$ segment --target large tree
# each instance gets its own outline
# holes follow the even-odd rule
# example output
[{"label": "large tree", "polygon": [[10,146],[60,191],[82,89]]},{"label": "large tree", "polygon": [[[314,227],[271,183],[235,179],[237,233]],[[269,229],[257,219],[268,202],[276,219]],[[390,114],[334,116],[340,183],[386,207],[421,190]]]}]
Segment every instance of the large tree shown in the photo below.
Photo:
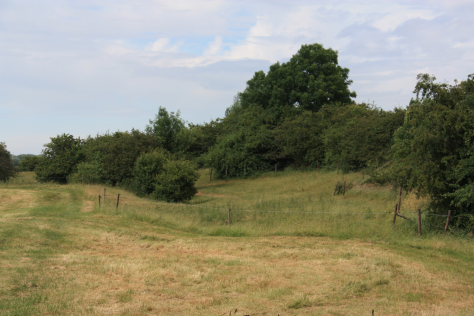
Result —
[{"label": "large tree", "polygon": [[15,176],[17,172],[17,171],[12,161],[10,152],[6,149],[6,147],[5,143],[1,142],[0,143],[0,181],[5,181]]},{"label": "large tree", "polygon": [[44,145],[45,147],[42,152],[42,156],[37,163],[35,170],[37,180],[41,182],[52,181],[60,183],[67,183],[67,177],[76,172],[78,163],[84,160],[85,156],[83,150],[84,140],[77,138],[69,134],[63,134],[52,138],[50,143]]},{"label": "large tree", "polygon": [[394,163],[391,169],[392,177],[407,190],[412,190],[421,195],[430,196],[432,203],[432,211],[444,214],[450,209],[457,215],[462,214],[474,214],[474,74],[469,75],[467,80],[453,85],[435,82],[436,77],[425,74],[420,74],[414,91],[417,96],[408,107],[404,124],[395,134],[395,142],[392,148],[394,159]]},{"label": "large tree", "polygon": [[282,108],[288,105],[315,112],[322,108],[326,104],[333,104],[352,103],[351,98],[356,98],[356,93],[349,90],[352,80],[348,80],[349,70],[338,65],[338,52],[330,48],[326,49],[320,44],[315,43],[310,45],[303,45],[299,51],[286,63],[276,63],[271,66],[267,75],[262,71],[256,72],[253,78],[247,82],[247,87],[241,95],[242,107],[247,107],[255,105],[278,112]]}]

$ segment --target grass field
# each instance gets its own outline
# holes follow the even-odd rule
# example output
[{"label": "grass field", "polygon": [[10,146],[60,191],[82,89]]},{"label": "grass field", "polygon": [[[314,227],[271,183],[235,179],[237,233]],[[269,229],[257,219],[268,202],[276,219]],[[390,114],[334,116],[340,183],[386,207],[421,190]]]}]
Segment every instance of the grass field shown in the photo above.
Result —
[{"label": "grass field", "polygon": [[[376,315],[474,315],[474,241],[472,237],[443,236],[440,230],[425,231],[420,239],[415,225],[399,218],[394,229],[392,223],[396,192],[388,187],[361,185],[361,174],[281,172],[276,176],[270,173],[255,179],[220,181],[210,181],[204,169],[196,185],[199,192],[187,205],[172,205],[138,198],[121,189],[108,187],[105,203],[98,207],[98,194],[103,195],[104,186],[37,184],[30,173],[24,173],[12,183],[0,184],[0,315],[370,315],[373,309]],[[413,210],[426,207],[427,201],[403,194],[402,213],[414,218]],[[353,187],[344,195],[332,196],[336,182],[344,180]],[[117,193],[121,193],[119,209],[115,208]],[[229,207],[231,211],[231,227],[227,223]]]}]

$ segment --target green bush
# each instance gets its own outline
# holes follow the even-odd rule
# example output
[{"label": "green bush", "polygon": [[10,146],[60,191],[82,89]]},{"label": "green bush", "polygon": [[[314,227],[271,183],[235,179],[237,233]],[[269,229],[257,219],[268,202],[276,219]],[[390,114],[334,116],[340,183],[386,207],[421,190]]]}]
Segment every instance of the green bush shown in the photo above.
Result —
[{"label": "green bush", "polygon": [[46,182],[50,181],[61,183],[66,183],[68,177],[77,171],[77,166],[85,157],[83,151],[84,141],[69,134],[63,134],[51,138],[51,142],[45,145],[45,147],[42,152],[43,156],[39,159],[35,168],[36,178],[39,182]]},{"label": "green bush", "polygon": [[0,181],[5,181],[12,177],[15,177],[17,173],[17,169],[14,166],[12,161],[10,152],[6,149],[6,145],[5,144],[0,142]]},{"label": "green bush", "polygon": [[156,150],[151,152],[141,154],[137,160],[133,169],[134,181],[132,186],[132,190],[139,196],[147,196],[151,194],[155,189],[157,182],[156,177],[164,171],[164,166],[166,162],[171,156],[167,151],[163,150]]},{"label": "green bush", "polygon": [[184,160],[168,160],[164,165],[164,171],[159,174],[156,178],[156,183],[155,190],[152,194],[152,196],[160,200],[164,200],[170,202],[177,202],[189,200],[195,195],[197,191],[194,185],[198,178],[195,165],[188,161]]},{"label": "green bush", "polygon": [[135,177],[131,188],[138,196],[148,196],[152,198],[169,202],[179,202],[191,199],[197,191],[194,186],[194,184],[198,178],[195,164],[183,159],[176,159],[168,152],[164,150],[155,150],[155,151],[143,154],[137,159],[133,172]]}]

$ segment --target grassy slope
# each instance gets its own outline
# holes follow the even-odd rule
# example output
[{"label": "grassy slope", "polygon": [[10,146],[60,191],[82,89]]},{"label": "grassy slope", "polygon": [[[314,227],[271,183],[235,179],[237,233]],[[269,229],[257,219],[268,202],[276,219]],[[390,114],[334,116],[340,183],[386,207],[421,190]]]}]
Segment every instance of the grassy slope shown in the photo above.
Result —
[{"label": "grassy slope", "polygon": [[[393,207],[397,194],[389,189],[360,186],[360,174],[345,175],[345,180],[355,186],[343,196],[332,196],[335,183],[344,179],[332,173],[282,173],[276,177],[271,174],[256,179],[228,181],[208,181],[205,171],[197,184],[199,193],[191,202],[194,206],[170,205],[136,198],[131,194],[115,188],[107,188],[106,202],[99,210],[96,196],[103,193],[103,186],[82,186],[37,185],[26,172],[15,184],[0,185],[0,314],[13,315],[63,314],[121,315],[221,315],[237,309],[236,315],[354,315],[369,314],[373,308],[377,315],[474,315],[474,294],[472,286],[474,280],[473,243],[471,238],[443,237],[434,231],[418,239],[414,225],[399,219],[394,230],[391,225]],[[402,213],[414,216],[410,211],[424,204],[412,196],[404,196]],[[274,213],[232,211],[232,227],[226,226],[227,209],[279,211]],[[119,210],[114,207],[117,192],[122,194]],[[313,214],[296,212],[334,212],[330,214]],[[347,213],[370,213],[362,215],[351,215]],[[224,209],[208,209],[201,206]]]}]

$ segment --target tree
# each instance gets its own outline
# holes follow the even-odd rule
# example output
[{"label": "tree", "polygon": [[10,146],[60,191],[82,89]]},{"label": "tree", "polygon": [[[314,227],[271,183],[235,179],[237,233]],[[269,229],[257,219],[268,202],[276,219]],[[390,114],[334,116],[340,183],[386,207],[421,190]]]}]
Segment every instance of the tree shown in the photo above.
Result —
[{"label": "tree", "polygon": [[137,160],[134,169],[134,174],[135,178],[132,187],[136,194],[140,196],[148,196],[153,198],[170,202],[179,202],[191,199],[197,191],[194,184],[198,178],[198,174],[196,171],[196,166],[191,162],[181,159],[177,159],[167,151],[161,149],[142,154]]},{"label": "tree", "polygon": [[346,172],[359,170],[366,167],[376,167],[377,161],[380,166],[390,160],[390,150],[393,143],[393,134],[403,124],[405,111],[397,108],[393,111],[385,111],[376,107],[363,103],[361,104],[352,104],[341,107],[326,107],[324,112],[326,127],[324,134],[325,160],[326,165],[331,165],[335,167],[338,162],[341,169]]},{"label": "tree", "polygon": [[191,143],[191,135],[188,129],[186,128],[185,123],[180,117],[180,110],[175,114],[172,112],[168,112],[165,108],[160,106],[157,114],[154,120],[149,121],[150,125],[146,126],[145,130],[148,134],[153,135],[158,139],[161,147],[174,154],[180,153],[184,153],[188,148]]},{"label": "tree", "polygon": [[425,74],[420,74],[414,92],[418,97],[411,101],[407,109],[403,126],[395,134],[395,142],[392,148],[394,161],[393,166],[389,170],[375,174],[375,178],[385,178],[384,173],[390,173],[390,178],[408,191],[415,191],[418,195],[430,197],[432,211],[441,214],[445,214],[449,208],[453,211],[453,215],[468,214],[474,214],[474,153],[472,149],[474,144],[474,74],[469,75],[467,80],[453,85],[435,82],[436,78]]},{"label": "tree", "polygon": [[33,171],[40,160],[41,158],[40,156],[30,155],[20,155],[22,156],[20,160],[19,161],[19,167],[20,171]]},{"label": "tree", "polygon": [[[158,147],[158,141],[153,135],[147,134],[137,130],[132,129],[132,132],[116,132],[112,134],[99,135],[94,138],[88,138],[85,144],[84,149],[87,165],[81,165],[80,168],[90,174],[90,179],[95,182],[104,183],[112,185],[122,184],[123,185],[129,185],[133,179],[133,168],[138,157],[143,153],[150,152]],[[94,171],[95,175],[89,173]]]},{"label": "tree", "polygon": [[13,164],[10,152],[5,148],[7,148],[5,143],[1,142],[0,143],[0,181],[6,181],[16,176],[17,172],[17,170]]},{"label": "tree", "polygon": [[83,150],[84,140],[80,139],[68,134],[63,134],[51,138],[51,142],[44,145],[45,147],[42,151],[42,157],[38,162],[35,169],[36,177],[38,181],[43,182],[52,181],[60,183],[67,183],[67,177],[76,172],[78,163],[84,160],[85,156]]},{"label": "tree", "polygon": [[262,71],[256,72],[253,78],[247,82],[247,87],[241,95],[241,103],[244,108],[254,105],[261,106],[274,112],[278,113],[280,109],[287,105],[315,112],[327,104],[337,104],[352,103],[352,98],[356,98],[356,93],[349,90],[352,80],[348,80],[349,70],[338,65],[338,52],[331,49],[325,49],[321,44],[312,44],[310,45],[302,45],[301,49],[286,63],[277,63],[272,65],[267,75]]},{"label": "tree", "polygon": [[133,189],[138,196],[147,196],[154,192],[158,183],[156,177],[165,171],[164,166],[167,160],[169,160],[171,157],[170,153],[163,149],[159,149],[148,153],[143,153],[138,157],[134,167],[133,172],[134,178]]}]

